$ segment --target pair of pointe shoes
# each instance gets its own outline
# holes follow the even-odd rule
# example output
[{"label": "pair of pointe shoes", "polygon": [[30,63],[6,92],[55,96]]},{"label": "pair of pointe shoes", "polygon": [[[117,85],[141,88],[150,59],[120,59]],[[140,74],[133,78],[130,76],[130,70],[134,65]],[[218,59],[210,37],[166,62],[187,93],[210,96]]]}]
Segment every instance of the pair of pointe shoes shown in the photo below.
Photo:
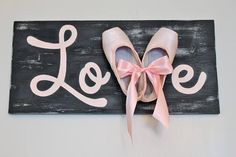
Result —
[{"label": "pair of pointe shoes", "polygon": [[[164,98],[162,90],[162,87],[165,81],[166,75],[171,73],[173,69],[171,65],[173,61],[175,56],[178,43],[178,37],[177,33],[169,29],[165,28],[160,28],[154,35],[151,39],[148,45],[141,61],[138,54],[134,48],[131,42],[125,33],[119,28],[115,27],[105,31],[102,35],[102,39],[104,52],[109,63],[113,71],[124,94],[127,95],[126,104],[126,111],[128,118],[128,127],[130,135],[131,133],[131,118],[134,112],[137,101],[149,102],[159,98],[164,100],[164,108],[162,102],[157,104],[153,116],[158,119],[166,126],[168,126],[168,118],[169,114],[167,106]],[[156,71],[156,75],[154,75]],[[161,70],[157,69],[160,68]]]}]

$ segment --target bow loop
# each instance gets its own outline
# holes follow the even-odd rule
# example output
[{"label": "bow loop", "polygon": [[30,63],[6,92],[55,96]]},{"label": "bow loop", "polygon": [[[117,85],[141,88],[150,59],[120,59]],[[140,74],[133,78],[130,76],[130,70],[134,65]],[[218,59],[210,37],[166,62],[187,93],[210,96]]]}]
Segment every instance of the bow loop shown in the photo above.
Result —
[{"label": "bow loop", "polygon": [[133,74],[134,72],[139,73],[141,72],[141,69],[138,65],[134,64],[131,63],[125,60],[121,59],[120,59],[118,63],[117,70],[120,77],[121,78],[123,78]]},{"label": "bow loop", "polygon": [[148,71],[152,73],[152,74],[159,75],[167,75],[171,73],[172,73],[173,69],[172,65],[171,65],[167,56],[163,56],[163,57],[157,59],[150,64],[149,65],[146,69]]}]

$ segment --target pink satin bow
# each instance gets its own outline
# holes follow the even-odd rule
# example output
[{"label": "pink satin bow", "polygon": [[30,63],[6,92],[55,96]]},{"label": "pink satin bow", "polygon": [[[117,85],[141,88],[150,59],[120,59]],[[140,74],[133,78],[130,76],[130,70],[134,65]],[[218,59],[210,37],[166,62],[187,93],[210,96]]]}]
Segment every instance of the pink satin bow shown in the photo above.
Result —
[{"label": "pink satin bow", "polygon": [[165,127],[168,127],[169,123],[169,115],[168,108],[162,88],[162,85],[160,76],[162,75],[166,75],[172,73],[173,69],[171,65],[167,56],[162,56],[164,57],[159,58],[152,62],[150,63],[148,67],[140,67],[137,65],[124,60],[119,60],[117,68],[120,78],[123,78],[128,76],[131,75],[131,79],[129,84],[128,86],[126,102],[126,111],[127,119],[128,131],[132,139],[132,117],[134,113],[137,102],[138,95],[136,87],[136,83],[138,82],[140,75],[141,77],[142,72],[145,72],[153,86],[155,92],[157,96],[157,100],[155,108],[153,113],[153,117],[154,117],[160,121]]}]

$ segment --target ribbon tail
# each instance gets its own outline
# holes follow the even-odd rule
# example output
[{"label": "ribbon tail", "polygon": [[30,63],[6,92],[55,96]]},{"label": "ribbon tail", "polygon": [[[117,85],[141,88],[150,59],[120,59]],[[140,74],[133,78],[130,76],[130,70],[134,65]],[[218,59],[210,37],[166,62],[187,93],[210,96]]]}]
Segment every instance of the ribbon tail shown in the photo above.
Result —
[{"label": "ribbon tail", "polygon": [[127,122],[127,126],[129,134],[132,140],[132,123],[133,117],[137,102],[137,91],[135,85],[135,83],[132,79],[131,81],[128,88],[127,92],[126,103],[126,108]]},{"label": "ribbon tail", "polygon": [[167,129],[169,126],[169,113],[167,104],[164,93],[162,87],[160,79],[160,76],[156,77],[153,77],[153,86],[156,93],[157,97],[156,105],[153,113],[153,117],[160,121]]}]

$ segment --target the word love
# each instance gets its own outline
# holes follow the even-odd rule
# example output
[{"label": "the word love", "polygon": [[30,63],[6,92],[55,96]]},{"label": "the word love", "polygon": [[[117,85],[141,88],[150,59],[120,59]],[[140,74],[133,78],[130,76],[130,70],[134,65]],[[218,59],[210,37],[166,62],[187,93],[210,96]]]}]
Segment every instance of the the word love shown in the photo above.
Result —
[{"label": "the word love", "polygon": [[[57,77],[45,74],[38,75],[31,80],[30,87],[33,93],[41,97],[49,96],[53,94],[61,87],[62,87],[77,98],[86,104],[96,107],[103,107],[107,105],[107,100],[104,98],[91,98],[86,96],[82,94],[65,82],[66,73],[67,69],[67,53],[66,48],[73,44],[77,37],[77,31],[75,27],[71,25],[64,25],[59,32],[59,43],[54,43],[46,42],[38,39],[32,36],[28,36],[27,39],[28,44],[40,48],[53,50],[54,49],[59,50],[60,54],[60,62],[59,71]],[[106,84],[110,78],[110,73],[106,72],[104,76],[102,76],[102,72],[97,64],[93,62],[88,62],[81,70],[79,76],[79,84],[81,88],[85,93],[90,94],[94,94],[100,90],[101,86]],[[174,69],[172,75],[172,83],[175,89],[181,93],[186,94],[193,94],[197,92],[202,88],[205,83],[207,77],[206,73],[202,72],[201,73],[196,84],[192,87],[188,88],[183,87],[180,83],[185,83],[191,80],[194,75],[194,71],[191,66],[185,64],[181,64]],[[38,89],[37,84],[42,81],[48,81],[54,83],[48,89],[42,90]],[[87,75],[95,84],[92,86],[87,85],[85,79]],[[70,37],[65,41],[65,31],[70,31],[71,33]],[[182,77],[179,76],[182,71],[187,71],[186,75]],[[91,71],[92,68],[96,72],[95,76]]]},{"label": "the word love", "polygon": [[[61,87],[65,89],[70,93],[83,102],[91,106],[99,107],[103,107],[107,105],[107,100],[104,98],[90,98],[80,93],[68,84],[65,81],[66,72],[67,68],[67,55],[66,48],[73,44],[77,37],[77,31],[75,27],[71,25],[65,25],[60,29],[59,34],[59,43],[51,43],[43,41],[31,36],[28,36],[27,41],[30,45],[40,48],[49,49],[59,49],[60,51],[60,65],[58,75],[57,77],[45,74],[39,75],[33,78],[30,84],[30,87],[33,93],[39,96],[44,97],[49,96],[53,94]],[[79,77],[79,82],[81,89],[85,92],[89,94],[93,94],[99,91],[100,87],[108,82],[110,78],[110,73],[106,72],[105,76],[102,76],[101,70],[100,69],[98,65],[92,62],[88,62],[85,66],[81,71]],[[53,82],[52,86],[48,89],[43,91],[38,89],[37,84],[42,81],[48,81]],[[94,86],[88,86],[85,81],[85,77],[86,75],[94,82]],[[68,40],[65,41],[64,37],[66,31],[70,31],[71,35]],[[91,68],[95,71],[95,75],[91,72]]]}]

